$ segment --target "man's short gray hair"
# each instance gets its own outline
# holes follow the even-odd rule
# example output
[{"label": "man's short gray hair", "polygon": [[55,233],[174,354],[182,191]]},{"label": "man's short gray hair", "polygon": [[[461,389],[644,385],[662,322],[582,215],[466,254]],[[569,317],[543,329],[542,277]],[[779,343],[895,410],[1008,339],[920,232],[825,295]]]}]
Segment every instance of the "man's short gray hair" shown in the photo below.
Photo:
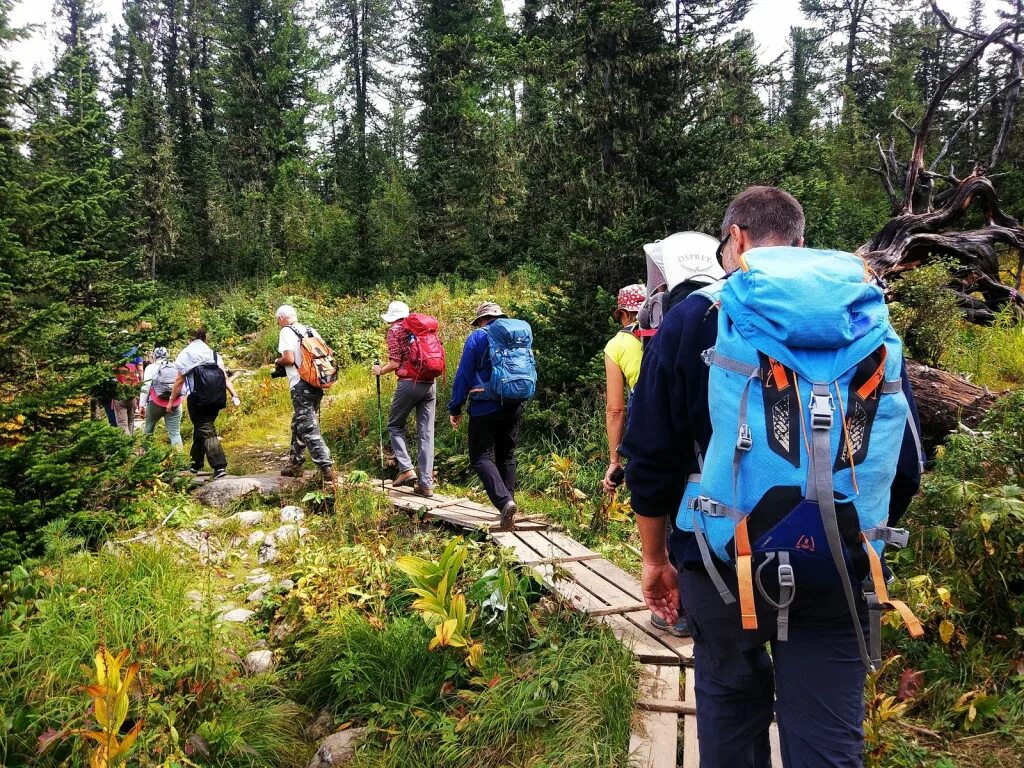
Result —
[{"label": "man's short gray hair", "polygon": [[746,231],[754,246],[770,244],[798,245],[804,234],[805,219],[802,208],[797,200],[789,193],[777,187],[763,186],[751,186],[741,193],[729,204],[724,217],[721,231],[723,239],[734,223]]},{"label": "man's short gray hair", "polygon": [[295,308],[290,305],[281,305],[276,312],[276,318],[284,319],[289,322],[293,322],[297,321],[297,313]]}]

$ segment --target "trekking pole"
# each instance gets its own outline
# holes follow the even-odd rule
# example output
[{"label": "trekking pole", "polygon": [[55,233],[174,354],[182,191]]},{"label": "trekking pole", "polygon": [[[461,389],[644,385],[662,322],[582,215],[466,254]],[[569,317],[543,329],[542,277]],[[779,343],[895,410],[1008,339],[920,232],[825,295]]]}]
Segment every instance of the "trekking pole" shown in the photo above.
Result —
[{"label": "trekking pole", "polygon": [[[379,448],[380,455],[381,477],[382,492],[386,495],[385,482],[385,468],[383,448],[383,426],[382,407],[381,384],[381,378],[379,374],[376,377],[376,392],[377,400],[378,422]],[[379,359],[375,359],[374,365],[379,367]]]}]

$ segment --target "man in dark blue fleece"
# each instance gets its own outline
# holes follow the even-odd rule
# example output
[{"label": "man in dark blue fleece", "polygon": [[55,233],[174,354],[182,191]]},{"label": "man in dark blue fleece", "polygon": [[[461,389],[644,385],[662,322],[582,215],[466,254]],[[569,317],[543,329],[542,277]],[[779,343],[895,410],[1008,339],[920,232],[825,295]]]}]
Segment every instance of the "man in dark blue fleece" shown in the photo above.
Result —
[{"label": "man in dark blue fleece", "polygon": [[480,396],[491,379],[492,370],[486,326],[498,319],[506,317],[500,306],[493,302],[485,302],[478,307],[473,324],[476,329],[467,338],[454,381],[451,399],[448,406],[451,426],[457,430],[461,422],[463,406],[469,401],[468,451],[471,465],[483,484],[491,502],[501,514],[501,527],[509,529],[518,510],[514,497],[516,482],[516,466],[515,447],[524,405],[518,402],[503,403]]},{"label": "man in dark blue fleece", "polygon": [[[688,476],[700,472],[696,448],[706,455],[712,431],[708,402],[709,371],[700,354],[716,345],[718,312],[706,295],[692,295],[669,311],[645,355],[620,453],[629,459],[626,474],[643,546],[643,593],[649,607],[674,622],[679,601],[690,617],[694,636],[698,731],[702,768],[771,768],[768,730],[774,714],[778,722],[784,763],[789,768],[860,766],[863,747],[863,687],[866,673],[844,594],[797,592],[789,614],[788,640],[778,643],[775,615],[757,594],[758,631],[742,630],[739,604],[725,604],[705,566],[694,534],[676,529],[669,542],[678,571],[670,563],[665,540],[666,522],[678,512]],[[804,216],[798,202],[785,191],[768,187],[750,187],[730,204],[723,223],[720,256],[727,274],[739,268],[741,255],[755,246],[803,246]],[[920,466],[915,437],[907,428],[890,494],[889,525],[897,523],[920,484]],[[712,564],[733,595],[737,593],[736,568],[715,560]],[[904,370],[902,385],[916,422],[916,413]],[[863,624],[868,610],[863,596],[857,592],[858,608]]]}]

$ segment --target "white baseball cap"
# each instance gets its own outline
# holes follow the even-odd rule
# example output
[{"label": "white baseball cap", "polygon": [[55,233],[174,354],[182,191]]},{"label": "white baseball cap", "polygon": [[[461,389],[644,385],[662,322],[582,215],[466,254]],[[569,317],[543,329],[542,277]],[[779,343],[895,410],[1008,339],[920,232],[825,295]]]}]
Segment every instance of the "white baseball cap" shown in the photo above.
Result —
[{"label": "white baseball cap", "polygon": [[385,323],[392,323],[407,318],[410,313],[410,308],[405,302],[397,301],[391,301],[386,312],[380,316]]}]

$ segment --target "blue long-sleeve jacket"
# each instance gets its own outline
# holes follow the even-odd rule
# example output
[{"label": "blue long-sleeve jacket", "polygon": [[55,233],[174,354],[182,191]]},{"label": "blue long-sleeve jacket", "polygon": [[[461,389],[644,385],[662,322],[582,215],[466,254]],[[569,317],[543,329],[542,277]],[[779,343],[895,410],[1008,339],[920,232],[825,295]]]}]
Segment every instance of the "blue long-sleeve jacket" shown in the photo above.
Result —
[{"label": "blue long-sleeve jacket", "polygon": [[466,340],[458,368],[454,379],[451,399],[448,405],[449,412],[453,415],[459,415],[468,398],[470,416],[480,416],[500,410],[501,405],[493,400],[470,397],[471,390],[489,382],[492,373],[487,332],[481,327],[471,333]]},{"label": "blue long-sleeve jacket", "polygon": [[[640,376],[633,394],[626,431],[619,453],[629,459],[625,472],[634,511],[641,516],[675,516],[683,495],[686,476],[699,471],[694,446],[694,441],[706,452],[712,431],[708,402],[708,368],[699,355],[716,342],[718,313],[705,296],[694,295],[674,306],[664,318],[655,337],[645,351]],[[905,432],[890,497],[889,524],[894,526],[907,508],[920,483],[917,448],[908,427]],[[692,534],[674,530],[670,543],[677,563],[699,567],[701,560]],[[915,423],[918,416],[904,365],[902,383]]]}]

